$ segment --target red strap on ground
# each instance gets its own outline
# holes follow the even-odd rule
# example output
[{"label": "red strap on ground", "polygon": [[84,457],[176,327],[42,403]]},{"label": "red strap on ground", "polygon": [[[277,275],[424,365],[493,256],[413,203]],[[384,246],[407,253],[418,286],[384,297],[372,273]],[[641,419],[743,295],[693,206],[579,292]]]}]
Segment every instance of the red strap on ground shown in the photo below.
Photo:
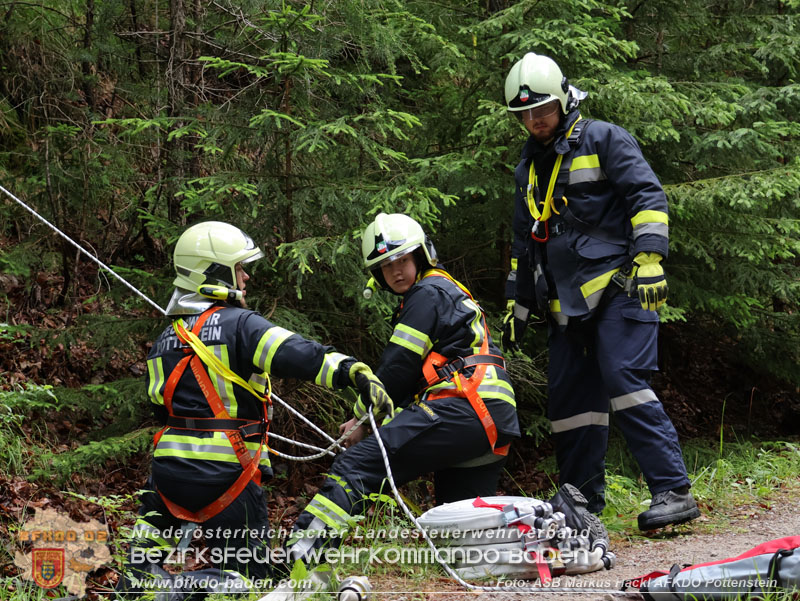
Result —
[{"label": "red strap on ground", "polygon": [[634,587],[638,589],[646,582],[659,577],[668,575],[668,572],[660,571],[655,571],[648,574],[639,577],[624,581],[622,590],[624,590],[630,586]]},{"label": "red strap on ground", "polygon": [[[540,579],[543,585],[549,584],[552,580],[552,576],[549,564],[541,559],[536,551],[532,551],[531,554],[537,566],[537,571]],[[492,508],[502,511],[505,506],[498,504],[489,504],[478,496],[472,503],[475,508]],[[529,525],[521,523],[515,523],[514,525],[523,535],[532,529]]]}]

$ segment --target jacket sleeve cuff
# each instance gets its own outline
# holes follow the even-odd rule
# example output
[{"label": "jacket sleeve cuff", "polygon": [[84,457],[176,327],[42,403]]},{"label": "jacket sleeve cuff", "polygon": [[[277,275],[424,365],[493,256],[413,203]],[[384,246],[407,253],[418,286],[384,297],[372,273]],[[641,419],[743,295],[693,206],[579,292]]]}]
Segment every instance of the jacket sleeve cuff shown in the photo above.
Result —
[{"label": "jacket sleeve cuff", "polygon": [[664,258],[667,258],[668,254],[668,240],[660,236],[642,236],[634,242],[632,256],[635,256],[641,252],[654,252],[660,255]]}]

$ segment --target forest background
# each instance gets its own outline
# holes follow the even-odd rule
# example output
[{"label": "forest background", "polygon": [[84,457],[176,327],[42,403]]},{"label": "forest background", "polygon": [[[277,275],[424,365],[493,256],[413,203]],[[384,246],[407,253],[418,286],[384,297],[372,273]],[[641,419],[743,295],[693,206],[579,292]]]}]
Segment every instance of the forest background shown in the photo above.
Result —
[{"label": "forest background", "polygon": [[[389,335],[388,318],[397,300],[382,292],[365,301],[359,233],[378,211],[408,213],[429,230],[447,269],[471,289],[487,311],[493,332],[500,332],[511,232],[513,173],[525,135],[503,105],[503,81],[512,63],[529,50],[554,57],[573,84],[589,93],[581,114],[617,123],[633,133],[666,189],[670,208],[669,306],[662,312],[661,369],[655,385],[683,437],[749,436],[768,438],[797,436],[800,413],[800,123],[800,0],[686,0],[610,1],[590,0],[334,0],[326,2],[199,0],[41,0],[0,2],[0,183],[163,307],[172,291],[171,247],[187,224],[210,219],[232,222],[253,236],[268,256],[253,265],[247,302],[279,324],[373,363]],[[20,499],[72,507],[63,490],[86,495],[128,494],[142,486],[153,427],[144,390],[144,361],[149,343],[166,324],[161,314],[90,261],[6,194],[0,202],[0,432],[3,528],[20,518]],[[526,436],[516,449],[505,488],[523,487],[530,495],[548,486],[553,475],[536,463],[550,456],[543,413],[545,342],[541,326],[527,332],[531,359],[518,355],[510,361]],[[277,392],[330,430],[346,418],[351,398],[292,381],[275,383]],[[276,485],[286,508],[314,491],[314,478],[328,464],[280,465]],[[310,432],[281,411],[272,429],[301,439]]]}]

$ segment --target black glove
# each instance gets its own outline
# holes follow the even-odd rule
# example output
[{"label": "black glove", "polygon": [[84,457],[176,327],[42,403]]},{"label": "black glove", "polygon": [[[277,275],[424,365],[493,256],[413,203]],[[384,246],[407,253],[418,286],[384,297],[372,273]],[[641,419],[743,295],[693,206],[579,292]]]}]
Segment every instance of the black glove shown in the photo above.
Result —
[{"label": "black glove", "polygon": [[359,398],[354,407],[354,415],[360,419],[366,412],[367,405],[371,403],[373,407],[373,414],[393,416],[394,410],[393,403],[383,384],[366,364],[357,361],[350,367],[349,374],[351,380],[359,391]]}]

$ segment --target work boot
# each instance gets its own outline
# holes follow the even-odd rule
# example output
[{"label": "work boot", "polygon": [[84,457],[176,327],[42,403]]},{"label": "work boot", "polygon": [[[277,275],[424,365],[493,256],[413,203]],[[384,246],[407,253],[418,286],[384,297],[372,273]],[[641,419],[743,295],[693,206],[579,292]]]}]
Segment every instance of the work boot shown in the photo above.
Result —
[{"label": "work boot", "polygon": [[690,521],[700,516],[700,512],[688,486],[683,487],[654,494],[649,509],[638,516],[638,528],[643,531],[659,529],[671,524],[678,524]]},{"label": "work boot", "polygon": [[561,486],[553,497],[548,501],[552,506],[554,511],[558,511],[564,514],[566,525],[578,534],[586,533],[589,537],[592,549],[601,546],[607,551],[609,547],[609,540],[607,530],[598,517],[587,509],[588,501],[577,487],[567,483]]}]

